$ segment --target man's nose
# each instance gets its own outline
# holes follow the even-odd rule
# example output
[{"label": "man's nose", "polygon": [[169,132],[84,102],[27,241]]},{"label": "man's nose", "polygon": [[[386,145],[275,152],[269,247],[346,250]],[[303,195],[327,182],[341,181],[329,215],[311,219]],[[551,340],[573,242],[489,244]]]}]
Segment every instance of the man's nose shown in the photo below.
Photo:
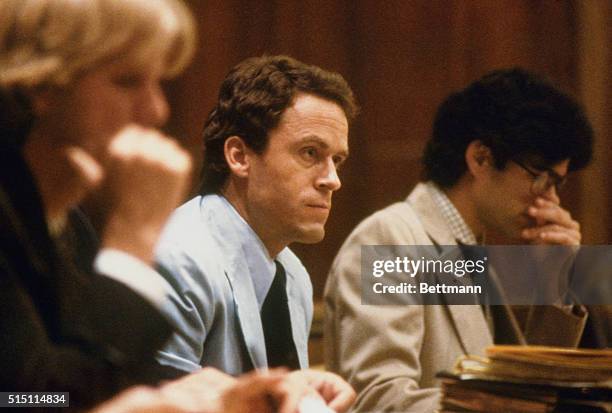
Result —
[{"label": "man's nose", "polygon": [[553,200],[558,199],[558,196],[556,186],[552,183],[550,183],[539,196],[548,200],[555,201]]},{"label": "man's nose", "polygon": [[337,169],[336,165],[331,157],[326,163],[326,166],[322,172],[321,176],[317,179],[317,187],[320,189],[327,189],[331,191],[337,191],[341,186],[341,182],[339,177],[337,173]]}]

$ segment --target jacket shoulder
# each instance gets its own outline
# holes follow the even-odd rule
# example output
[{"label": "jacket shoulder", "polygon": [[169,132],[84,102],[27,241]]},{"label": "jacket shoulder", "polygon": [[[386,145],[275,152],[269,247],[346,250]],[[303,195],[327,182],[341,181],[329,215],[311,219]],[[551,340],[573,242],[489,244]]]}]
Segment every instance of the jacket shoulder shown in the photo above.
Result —
[{"label": "jacket shoulder", "polygon": [[353,244],[364,245],[394,244],[401,245],[409,245],[415,243],[415,234],[422,225],[420,219],[412,207],[406,202],[398,202],[376,212],[363,220],[353,231],[347,239],[343,247]]}]

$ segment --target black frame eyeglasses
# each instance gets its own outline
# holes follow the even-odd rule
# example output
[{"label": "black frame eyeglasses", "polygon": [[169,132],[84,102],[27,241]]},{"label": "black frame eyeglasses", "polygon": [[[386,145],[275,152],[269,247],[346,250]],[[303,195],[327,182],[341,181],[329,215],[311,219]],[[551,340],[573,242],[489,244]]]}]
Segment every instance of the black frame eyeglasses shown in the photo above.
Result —
[{"label": "black frame eyeglasses", "polygon": [[534,178],[532,183],[531,190],[535,195],[540,195],[544,193],[554,186],[557,193],[560,191],[567,181],[567,176],[561,176],[553,170],[549,168],[543,169],[545,170],[535,171],[520,161],[516,160],[511,160],[527,172]]}]

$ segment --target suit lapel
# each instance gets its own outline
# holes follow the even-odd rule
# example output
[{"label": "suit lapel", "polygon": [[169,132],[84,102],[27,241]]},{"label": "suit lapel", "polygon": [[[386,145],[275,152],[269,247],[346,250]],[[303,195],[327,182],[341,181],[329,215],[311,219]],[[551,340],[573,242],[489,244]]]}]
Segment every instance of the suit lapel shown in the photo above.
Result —
[{"label": "suit lapel", "polygon": [[299,286],[295,279],[295,276],[288,265],[286,266],[287,282],[287,292],[289,309],[292,328],[292,333],[299,360],[299,363],[302,368],[308,368],[308,362],[307,357],[308,351],[307,347],[308,345],[307,329],[301,328],[301,326],[306,324],[306,317],[305,310],[301,304],[301,293],[299,290]]},{"label": "suit lapel", "polygon": [[259,307],[248,265],[240,244],[239,234],[237,234],[231,225],[233,217],[228,212],[229,206],[219,199],[210,199],[204,207],[210,211],[203,213],[207,220],[206,224],[219,246],[219,259],[223,261],[223,265],[225,276],[229,283],[232,292],[236,316],[243,342],[253,367],[258,368],[267,367],[267,359],[262,325]]},{"label": "suit lapel", "polygon": [[481,354],[485,348],[493,344],[493,340],[482,310],[479,305],[447,305],[448,312],[453,323],[454,328],[463,349],[466,354]]},{"label": "suit lapel", "polygon": [[231,286],[237,318],[239,323],[243,340],[253,366],[257,368],[267,367],[267,357],[265,347],[265,342],[259,308],[246,262],[235,257],[225,270],[225,274]]},{"label": "suit lapel", "polygon": [[[452,321],[454,329],[464,351],[468,354],[481,354],[484,348],[492,344],[493,340],[483,312],[480,305],[446,305],[449,317]],[[453,236],[451,231],[430,195],[425,184],[419,183],[408,197],[407,201],[416,213],[423,227],[423,239],[418,241],[424,244],[432,243],[438,245],[456,245],[456,241]]]},{"label": "suit lapel", "polygon": [[[230,283],[233,293],[236,312],[241,329],[242,336],[250,358],[255,368],[267,367],[267,356],[265,346],[265,340],[259,308],[246,261],[238,255],[234,255],[225,272],[227,278]],[[294,273],[291,267],[286,261],[279,259],[285,268],[287,279],[287,287],[288,304],[292,329],[292,334],[301,367],[305,369],[308,365],[307,354],[307,347],[308,343],[307,330],[300,327],[306,324],[306,314],[301,302],[300,284],[296,282]]]}]

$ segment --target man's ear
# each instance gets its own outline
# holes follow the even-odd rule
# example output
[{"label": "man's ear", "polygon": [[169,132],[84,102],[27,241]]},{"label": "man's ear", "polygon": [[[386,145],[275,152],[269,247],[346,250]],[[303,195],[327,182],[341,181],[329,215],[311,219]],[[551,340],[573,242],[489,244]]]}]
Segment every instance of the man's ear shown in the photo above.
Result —
[{"label": "man's ear", "polygon": [[250,164],[249,163],[249,158],[248,154],[249,150],[243,139],[237,136],[229,136],[224,143],[224,153],[226,161],[232,174],[236,175],[238,177],[245,178],[248,176]]},{"label": "man's ear", "polygon": [[465,152],[465,160],[469,173],[475,177],[477,177],[490,170],[492,159],[492,154],[489,148],[480,141],[475,139],[474,141],[470,142]]}]

